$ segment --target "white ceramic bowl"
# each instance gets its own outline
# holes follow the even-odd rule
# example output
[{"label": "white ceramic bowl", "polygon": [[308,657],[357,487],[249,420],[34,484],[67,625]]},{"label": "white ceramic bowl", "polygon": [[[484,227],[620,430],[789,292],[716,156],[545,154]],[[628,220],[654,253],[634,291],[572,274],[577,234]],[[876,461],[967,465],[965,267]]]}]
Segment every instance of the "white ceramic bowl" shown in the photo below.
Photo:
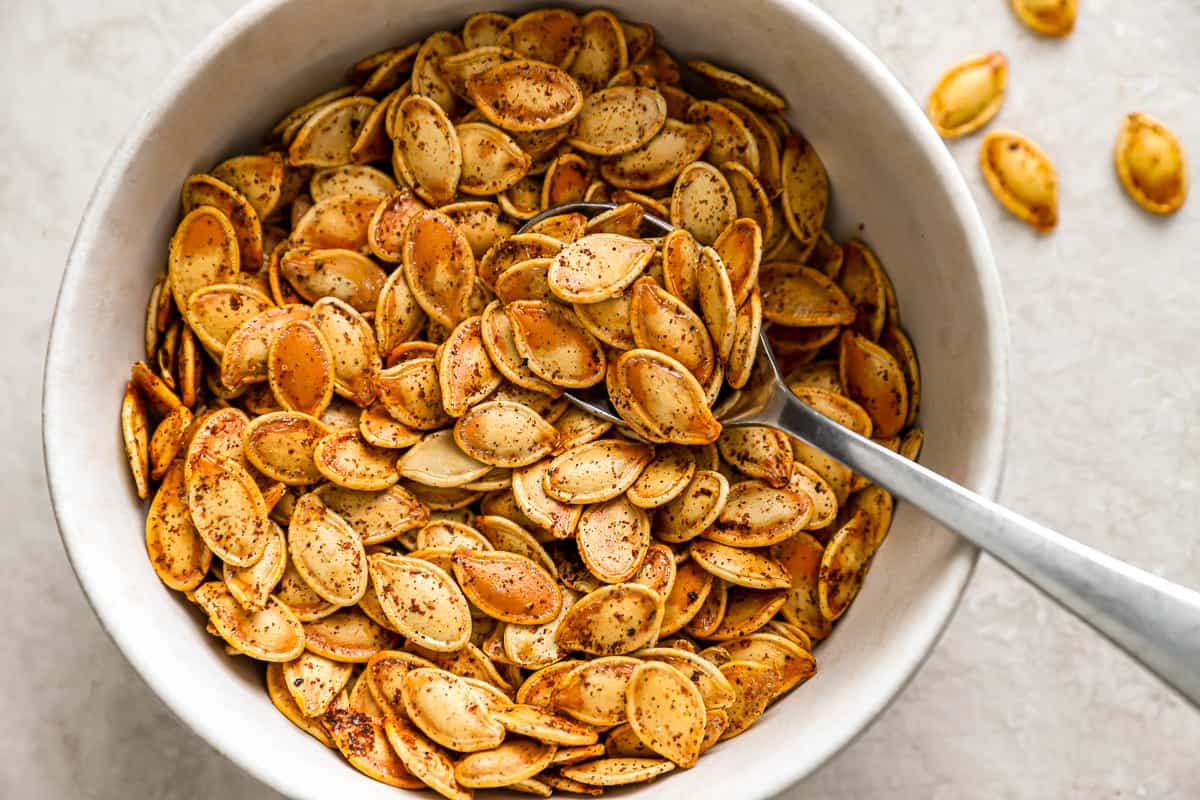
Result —
[{"label": "white ceramic bowl", "polygon": [[[183,721],[239,765],[290,797],[396,798],[397,790],[364,778],[273,710],[252,664],[227,657],[189,604],[158,582],[142,546],[144,509],[132,492],[116,421],[130,362],[141,357],[144,305],[177,218],[180,181],[233,153],[253,150],[274,120],[299,101],[339,84],[348,65],[362,55],[459,23],[480,6],[472,1],[270,0],[250,4],[211,35],[179,66],[111,160],[81,224],[59,295],[45,372],[44,443],[50,485],[61,533],[77,575],[103,625],[147,683]],[[994,495],[1000,473],[1005,400],[1006,330],[1002,300],[984,229],[957,169],[914,101],[877,59],[821,11],[799,0],[655,0],[609,0],[601,5],[655,26],[663,43],[682,58],[705,57],[758,76],[788,97],[791,122],[813,142],[828,168],[833,188],[833,225],[838,236],[862,235],[874,246],[894,280],[906,324],[921,357],[924,379],[925,464],[985,495]],[[665,798],[753,798],[769,796],[809,773],[859,733],[893,698],[926,656],[951,615],[974,566],[976,551],[903,505],[858,601],[820,649],[818,675],[775,706],[749,732],[708,752],[698,764],[626,795]],[[526,4],[499,0],[488,7],[522,9]]]}]

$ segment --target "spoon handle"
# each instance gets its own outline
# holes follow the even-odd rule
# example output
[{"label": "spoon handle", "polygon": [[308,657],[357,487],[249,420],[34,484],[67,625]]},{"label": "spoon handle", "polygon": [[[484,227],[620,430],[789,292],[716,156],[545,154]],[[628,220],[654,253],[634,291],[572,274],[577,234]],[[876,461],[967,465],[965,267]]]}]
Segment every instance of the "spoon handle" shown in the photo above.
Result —
[{"label": "spoon handle", "polygon": [[1014,569],[1041,590],[1100,632],[1200,708],[1200,594],[1131,566],[1018,515],[832,421],[784,390],[776,393],[770,404],[774,421],[767,423],[806,441],[910,503]]}]

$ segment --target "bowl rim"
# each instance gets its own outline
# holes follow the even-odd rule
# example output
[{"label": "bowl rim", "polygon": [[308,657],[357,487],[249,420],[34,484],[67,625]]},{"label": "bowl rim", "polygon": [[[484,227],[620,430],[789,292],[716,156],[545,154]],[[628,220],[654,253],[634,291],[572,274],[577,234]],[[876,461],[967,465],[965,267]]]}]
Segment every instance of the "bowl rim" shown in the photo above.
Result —
[{"label": "bowl rim", "polygon": [[[119,188],[119,179],[144,142],[171,112],[170,99],[201,76],[216,54],[289,2],[285,0],[252,0],[210,31],[178,64],[151,94],[148,102],[109,157],[84,208],[67,260],[55,302],[42,377],[42,446],[52,510],[68,560],[101,627],[134,670],[177,719],[218,753],[269,787],[282,792],[290,790],[274,770],[225,746],[219,730],[208,724],[203,715],[191,713],[177,696],[180,692],[150,661],[137,661],[129,645],[135,634],[111,623],[98,598],[102,582],[76,556],[83,553],[88,542],[83,532],[68,528],[59,509],[61,485],[57,480],[63,455],[54,451],[57,424],[49,412],[61,390],[53,378],[64,373],[71,356],[60,334],[60,312],[85,266],[83,256],[97,235],[98,209],[107,203]],[[886,101],[885,110],[900,120],[932,167],[967,234],[967,246],[985,310],[985,330],[991,350],[989,412],[985,434],[977,443],[980,455],[975,491],[993,500],[998,494],[1004,466],[1008,416],[1009,335],[1005,299],[986,230],[962,172],[914,99],[879,57],[826,12],[805,0],[775,0],[781,6],[839,49]],[[773,769],[758,786],[762,797],[772,796],[815,772],[867,730],[903,691],[939,641],[959,605],[979,559],[980,549],[961,538],[942,573],[944,602],[938,621],[924,629],[925,639],[893,673],[895,679],[872,694],[879,699],[866,708],[859,725],[847,735],[830,738],[804,774]]]}]

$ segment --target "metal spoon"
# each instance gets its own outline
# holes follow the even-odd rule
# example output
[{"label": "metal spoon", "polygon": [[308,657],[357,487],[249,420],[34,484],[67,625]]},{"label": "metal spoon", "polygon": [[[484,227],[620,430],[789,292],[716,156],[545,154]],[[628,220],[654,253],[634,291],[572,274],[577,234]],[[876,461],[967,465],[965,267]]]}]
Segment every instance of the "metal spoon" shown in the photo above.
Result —
[{"label": "metal spoon", "polygon": [[[717,400],[714,410],[724,426],[756,425],[772,427],[806,441],[914,506],[998,559],[1105,636],[1179,692],[1194,705],[1200,708],[1200,594],[1126,564],[1018,515],[830,420],[798,399],[785,385],[764,335],[754,385]],[[565,392],[570,401],[594,415],[620,423],[602,384],[590,389]],[[612,209],[617,204],[579,202],[552,207],[523,224],[522,232],[549,216],[573,212],[592,214]],[[670,223],[646,213],[643,228],[653,235],[662,235],[673,229]]]}]

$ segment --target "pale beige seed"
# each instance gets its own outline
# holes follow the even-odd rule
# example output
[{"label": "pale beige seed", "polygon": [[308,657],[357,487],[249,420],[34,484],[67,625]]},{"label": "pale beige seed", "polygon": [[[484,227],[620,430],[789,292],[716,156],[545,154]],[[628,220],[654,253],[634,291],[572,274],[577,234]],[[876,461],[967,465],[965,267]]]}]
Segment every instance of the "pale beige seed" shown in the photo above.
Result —
[{"label": "pale beige seed", "polygon": [[513,329],[515,343],[530,369],[539,377],[555,385],[570,388],[586,388],[604,379],[606,360],[602,349],[596,340],[567,309],[548,301],[518,301],[508,305],[505,310]]},{"label": "pale beige seed", "polygon": [[414,95],[404,99],[397,108],[397,130],[394,159],[405,182],[421,199],[434,206],[443,205],[453,200],[462,172],[462,151],[457,133],[442,107],[432,98]]},{"label": "pale beige seed", "polygon": [[1036,144],[1021,134],[1010,131],[991,131],[982,140],[980,155],[980,165],[988,186],[1004,206],[1017,217],[1043,232],[1053,229],[1058,222],[1058,182],[1056,170],[1048,155]]},{"label": "pale beige seed", "polygon": [[481,478],[490,471],[491,465],[478,461],[460,449],[455,440],[453,431],[448,428],[428,434],[403,454],[396,463],[396,468],[401,476],[421,484],[442,488],[453,488],[468,484]]},{"label": "pale beige seed", "polygon": [[663,186],[677,177],[689,163],[695,162],[708,147],[712,139],[712,132],[705,125],[694,125],[668,118],[659,132],[642,146],[625,153],[605,159],[600,166],[601,176],[611,185],[619,188],[645,190]]},{"label": "pale beige seed", "polygon": [[575,315],[586,330],[603,343],[619,350],[631,349],[637,345],[632,334],[631,316],[633,292],[629,288],[614,297],[597,302],[582,304],[574,304]]},{"label": "pale beige seed", "polygon": [[188,504],[196,530],[207,546],[224,561],[238,567],[250,566],[261,558],[270,540],[266,508],[261,492],[249,474],[235,462],[220,459],[206,452],[188,458],[187,475]]},{"label": "pale beige seed", "polygon": [[314,249],[342,249],[363,252],[367,246],[368,230],[372,217],[380,203],[380,198],[375,195],[336,195],[311,206],[294,225],[289,242],[293,247],[308,247]]},{"label": "pale beige seed", "polygon": [[670,543],[681,543],[693,539],[708,529],[717,519],[726,505],[729,493],[729,484],[726,478],[716,471],[698,469],[685,489],[661,509],[655,517],[653,532],[655,537]]},{"label": "pale beige seed", "polygon": [[246,198],[234,188],[210,175],[197,174],[188,177],[183,184],[181,199],[184,212],[188,213],[199,207],[208,206],[218,210],[231,224],[237,238],[241,269],[248,271],[257,271],[264,263],[261,222],[253,207]]},{"label": "pale beige seed", "polygon": [[218,358],[223,354],[226,343],[238,328],[252,318],[274,307],[274,303],[266,296],[250,288],[235,284],[213,284],[200,287],[187,298],[185,317],[194,334],[209,352]]},{"label": "pale beige seed", "polygon": [[569,66],[569,72],[586,94],[607,85],[610,79],[628,64],[628,55],[621,23],[613,13],[605,10],[593,10],[584,15],[580,21],[580,41],[579,48]]},{"label": "pale beige seed", "polygon": [[592,728],[561,716],[541,707],[522,703],[519,699],[517,703],[495,714],[493,718],[511,732],[549,744],[565,746],[590,746],[598,740],[597,732]]},{"label": "pale beige seed", "polygon": [[489,788],[504,787],[535,776],[550,765],[557,749],[555,745],[526,738],[508,739],[496,748],[471,754],[460,760],[455,766],[455,776],[461,785],[473,788]]},{"label": "pale beige seed", "polygon": [[762,294],[763,316],[781,325],[806,326],[842,325],[854,322],[856,313],[854,305],[838,285],[820,272],[797,262],[773,261],[762,265],[759,275],[759,286]]},{"label": "pale beige seed", "polygon": [[388,717],[384,723],[386,736],[391,747],[408,770],[427,786],[449,800],[469,800],[473,795],[470,789],[460,784],[455,775],[455,764],[446,750],[431,741],[414,725],[402,717]]},{"label": "pale beige seed", "polygon": [[333,167],[349,163],[351,159],[350,151],[357,139],[358,131],[376,105],[376,100],[366,97],[349,97],[332,102],[318,110],[300,127],[291,143],[288,156],[289,164],[296,166]]},{"label": "pale beige seed", "polygon": [[283,676],[282,663],[270,662],[266,670],[266,687],[269,698],[278,711],[297,727],[304,731],[327,747],[333,748],[334,745],[328,733],[318,719],[310,719],[303,714],[288,690]]},{"label": "pale beige seed", "polygon": [[435,358],[418,354],[413,358],[408,359],[378,373],[375,378],[380,402],[391,415],[404,425],[420,430],[431,430],[442,428],[453,420],[445,411],[442,403],[440,385]]},{"label": "pale beige seed", "polygon": [[724,642],[722,646],[734,660],[752,661],[764,664],[776,670],[781,679],[778,695],[784,694],[816,673],[816,661],[812,654],[792,641],[783,636],[772,633],[757,633],[740,639]]},{"label": "pale beige seed", "polygon": [[310,718],[323,715],[348,682],[352,673],[352,666],[330,660],[310,652],[304,652],[298,658],[284,663],[282,667],[285,686],[303,715]]},{"label": "pale beige seed", "polygon": [[420,440],[421,434],[397,421],[382,405],[378,403],[362,410],[359,419],[359,430],[365,440],[373,445],[391,449],[402,449],[411,446]]},{"label": "pale beige seed", "polygon": [[647,661],[661,662],[670,665],[699,690],[705,708],[712,710],[725,708],[734,701],[734,689],[715,664],[703,655],[673,647],[663,647],[646,648],[637,652],[636,656]]},{"label": "pale beige seed", "polygon": [[325,484],[315,491],[325,504],[355,529],[365,545],[380,544],[391,540],[407,532],[421,528],[430,520],[429,510],[403,486],[394,486],[378,491],[363,491],[341,487],[333,484]]},{"label": "pale beige seed", "polygon": [[246,198],[260,219],[265,219],[275,210],[283,197],[283,187],[285,171],[283,157],[278,151],[260,154],[242,155],[227,159],[213,169],[210,174],[215,178],[230,186]]},{"label": "pale beige seed", "polygon": [[315,203],[340,194],[376,195],[382,198],[391,195],[397,188],[395,181],[386,173],[373,167],[360,164],[348,164],[318,170],[313,174],[309,184],[310,195]]},{"label": "pale beige seed", "polygon": [[798,134],[792,134],[787,137],[782,158],[783,203],[784,217],[805,259],[816,245],[826,214],[829,198],[829,182],[824,166],[816,152],[808,141]]},{"label": "pale beige seed", "polygon": [[704,100],[690,103],[686,116],[689,122],[706,125],[713,134],[711,143],[703,156],[703,160],[719,168],[734,163],[742,164],[753,173],[759,170],[759,156],[757,143],[745,122],[727,106],[712,100]]},{"label": "pale beige seed", "polygon": [[704,323],[696,313],[683,302],[647,277],[635,283],[630,303],[630,325],[636,347],[656,350],[672,357],[689,369],[699,382],[707,382],[712,375],[715,367],[716,355],[711,337]]},{"label": "pale beige seed", "polygon": [[657,508],[670,502],[686,489],[696,472],[696,461],[689,448],[681,446],[670,446],[657,449],[655,457],[644,469],[638,479],[627,491],[627,496],[634,505],[644,508]]},{"label": "pale beige seed", "polygon": [[760,110],[770,112],[780,112],[786,108],[786,103],[782,97],[770,90],[734,72],[722,68],[703,60],[687,61],[688,66],[709,81],[719,92]]},{"label": "pale beige seed", "polygon": [[588,506],[581,516],[576,533],[581,558],[594,576],[607,583],[618,583],[632,579],[641,567],[647,554],[650,543],[650,521],[646,512],[630,503],[624,496],[618,496],[604,502]]},{"label": "pale beige seed", "polygon": [[549,471],[551,459],[544,459],[528,466],[514,470],[512,478],[512,495],[517,508],[533,523],[556,539],[567,539],[575,530],[583,507],[565,503],[550,496],[545,490],[545,476]]},{"label": "pale beige seed", "polygon": [[778,672],[764,664],[751,661],[730,661],[719,668],[735,689],[735,701],[724,709],[729,719],[728,725],[720,737],[722,741],[736,736],[748,729],[762,714],[768,704],[776,695],[781,684],[781,678]]},{"label": "pale beige seed", "polygon": [[392,451],[369,444],[356,428],[332,432],[321,439],[314,448],[314,460],[320,473],[328,480],[341,487],[363,491],[373,491],[385,489],[395,483],[399,478]]},{"label": "pale beige seed", "polygon": [[480,123],[470,123],[457,125],[457,133],[463,155],[462,176],[458,188],[462,193],[472,195],[493,195],[503,191],[516,183],[525,176],[531,164],[531,159],[511,138],[495,127]]},{"label": "pale beige seed", "polygon": [[714,576],[691,559],[677,566],[674,582],[664,601],[664,614],[659,636],[664,637],[676,633],[691,622],[705,604],[714,584]]}]

